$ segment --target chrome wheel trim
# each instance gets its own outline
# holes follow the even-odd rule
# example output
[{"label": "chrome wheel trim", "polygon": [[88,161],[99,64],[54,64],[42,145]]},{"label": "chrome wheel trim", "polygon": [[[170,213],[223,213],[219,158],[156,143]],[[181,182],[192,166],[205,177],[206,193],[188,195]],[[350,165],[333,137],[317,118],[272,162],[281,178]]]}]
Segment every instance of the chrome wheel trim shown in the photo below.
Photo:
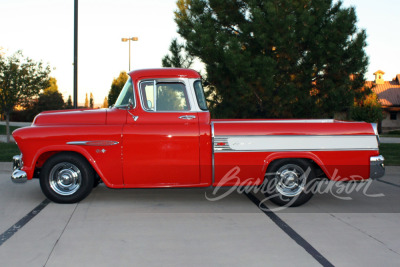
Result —
[{"label": "chrome wheel trim", "polygon": [[304,189],[307,180],[305,175],[305,171],[299,166],[295,164],[287,164],[281,167],[280,167],[276,174],[275,178],[277,182],[276,183],[276,190],[282,195],[288,197],[293,197],[299,195]]},{"label": "chrome wheel trim", "polygon": [[80,171],[78,167],[71,163],[67,162],[62,162],[55,165],[51,170],[49,176],[49,182],[50,186],[54,192],[60,195],[64,196],[68,196],[73,194],[77,192],[81,185],[82,180],[82,176]]}]

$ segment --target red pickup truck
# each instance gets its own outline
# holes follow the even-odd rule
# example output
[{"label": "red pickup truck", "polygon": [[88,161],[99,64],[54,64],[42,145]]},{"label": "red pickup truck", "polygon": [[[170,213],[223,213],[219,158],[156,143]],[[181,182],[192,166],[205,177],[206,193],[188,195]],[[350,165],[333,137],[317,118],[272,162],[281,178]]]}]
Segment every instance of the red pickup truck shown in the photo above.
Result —
[{"label": "red pickup truck", "polygon": [[377,126],[369,123],[327,120],[211,120],[207,108],[200,76],[196,71],[185,69],[149,69],[132,71],[114,106],[108,109],[82,110],[66,110],[43,112],[36,116],[31,126],[14,130],[13,135],[22,154],[14,157],[14,170],[11,179],[18,183],[39,177],[42,191],[50,200],[60,203],[73,203],[84,199],[101,180],[109,188],[159,188],[182,187],[252,186],[267,184],[270,189],[267,193],[272,201],[280,205],[298,206],[308,201],[313,193],[306,189],[323,177],[333,180],[362,180],[384,176],[383,157],[379,155]]}]

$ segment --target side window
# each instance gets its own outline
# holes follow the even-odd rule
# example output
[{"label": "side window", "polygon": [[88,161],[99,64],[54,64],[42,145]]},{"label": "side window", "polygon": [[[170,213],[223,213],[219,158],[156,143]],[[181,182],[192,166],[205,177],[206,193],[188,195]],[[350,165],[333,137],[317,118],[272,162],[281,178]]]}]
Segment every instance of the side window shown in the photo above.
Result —
[{"label": "side window", "polygon": [[152,111],[186,111],[190,110],[190,107],[185,86],[183,83],[177,82],[164,82],[156,83],[153,81],[145,81],[147,82],[142,82],[140,87],[141,91],[142,99],[142,103],[145,110]]},{"label": "side window", "polygon": [[154,82],[152,81],[148,81],[150,82],[145,82],[141,83],[140,87],[142,98],[143,108],[149,111],[153,111],[155,110],[154,93]]}]

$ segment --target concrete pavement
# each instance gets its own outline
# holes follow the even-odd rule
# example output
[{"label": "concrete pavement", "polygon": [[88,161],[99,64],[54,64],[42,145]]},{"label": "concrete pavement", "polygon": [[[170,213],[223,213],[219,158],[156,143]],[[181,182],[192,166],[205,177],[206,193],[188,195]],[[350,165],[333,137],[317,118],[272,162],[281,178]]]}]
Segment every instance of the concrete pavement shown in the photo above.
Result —
[{"label": "concrete pavement", "polygon": [[[298,239],[284,231],[243,194],[233,193],[218,202],[207,201],[204,194],[212,195],[212,189],[133,189],[113,190],[100,185],[81,203],[69,205],[49,204],[0,246],[0,266],[189,266],[320,266],[311,253],[299,244]],[[400,167],[387,167],[387,175],[379,181],[373,181],[365,194],[361,192],[329,194],[325,193],[317,194],[309,203],[300,207],[274,212],[290,228],[305,240],[329,262],[338,266],[397,266],[400,261]],[[4,164],[0,168],[0,235],[27,214],[45,199],[40,190],[38,179],[24,184],[13,184],[9,177],[11,172],[2,168],[12,167]],[[253,193],[260,201],[265,197],[259,193]],[[272,209],[276,207],[266,200],[266,205]],[[351,200],[344,200],[339,198],[350,195]],[[380,198],[366,195],[384,194]]]}]

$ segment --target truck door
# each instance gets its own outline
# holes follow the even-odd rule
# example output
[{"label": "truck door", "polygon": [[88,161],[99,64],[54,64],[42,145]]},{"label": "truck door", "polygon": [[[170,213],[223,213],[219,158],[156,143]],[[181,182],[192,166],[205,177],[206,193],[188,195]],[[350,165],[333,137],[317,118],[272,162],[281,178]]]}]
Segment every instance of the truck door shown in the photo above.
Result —
[{"label": "truck door", "polygon": [[192,111],[186,87],[184,81],[168,81],[144,80],[137,85],[140,92],[140,101],[136,101],[137,105],[141,105],[139,114],[128,115],[127,123],[123,129],[123,171],[125,187],[162,187],[192,185],[198,184],[200,179],[199,170],[199,132],[198,113]]}]

